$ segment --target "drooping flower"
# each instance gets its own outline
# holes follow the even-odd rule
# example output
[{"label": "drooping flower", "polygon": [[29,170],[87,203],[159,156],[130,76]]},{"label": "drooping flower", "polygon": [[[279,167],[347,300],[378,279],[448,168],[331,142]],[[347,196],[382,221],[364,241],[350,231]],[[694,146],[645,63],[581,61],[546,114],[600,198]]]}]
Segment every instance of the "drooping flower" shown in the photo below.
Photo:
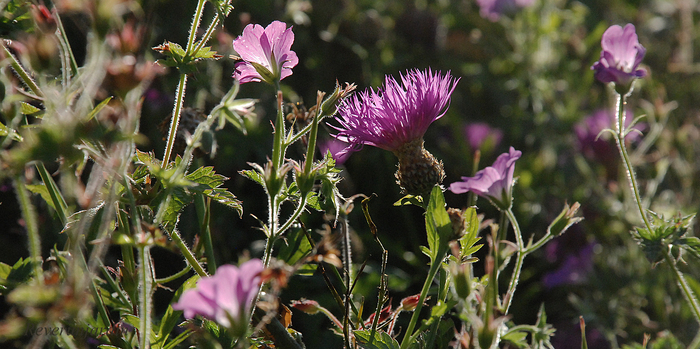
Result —
[{"label": "drooping flower", "polygon": [[521,8],[527,7],[533,4],[535,0],[476,0],[480,8],[480,15],[485,18],[495,22],[499,19],[502,14],[513,12]]},{"label": "drooping flower", "polygon": [[423,136],[431,124],[445,114],[458,79],[453,78],[448,71],[446,75],[429,69],[424,71],[412,70],[401,76],[401,84],[390,76],[386,76],[384,85],[376,91],[372,89],[368,89],[342,101],[338,109],[340,126],[331,126],[339,132],[334,137],[349,144],[342,153],[361,149],[363,145],[369,145],[392,151],[399,159],[399,167],[396,176],[403,191],[410,194],[420,195],[428,193],[433,186],[444,178],[443,165],[423,148]]},{"label": "drooping flower", "polygon": [[614,25],[610,27],[604,32],[601,42],[602,50],[599,62],[594,63],[591,69],[595,71],[595,78],[602,82],[605,83],[613,82],[620,85],[625,86],[629,85],[634,79],[646,76],[646,71],[639,66],[647,50],[639,43],[635,28],[633,24],[628,24],[623,28],[618,25]]},{"label": "drooping flower", "polygon": [[290,49],[295,38],[291,28],[287,28],[285,23],[278,21],[274,21],[265,28],[257,24],[250,24],[245,27],[241,36],[233,41],[233,47],[241,59],[235,66],[233,77],[242,83],[262,81],[273,84],[291,75],[293,69],[298,63],[298,58],[295,52]]},{"label": "drooping flower", "polygon": [[482,145],[487,141],[490,141],[494,147],[498,145],[503,137],[503,133],[500,129],[492,128],[487,124],[482,122],[478,122],[474,123],[471,123],[465,126],[464,132],[470,146],[474,150],[481,149]]},{"label": "drooping flower", "polygon": [[474,177],[462,177],[462,181],[452,183],[449,188],[453,193],[460,194],[470,191],[480,196],[487,198],[498,208],[503,210],[511,208],[512,198],[512,192],[514,169],[515,163],[522,155],[521,151],[516,150],[511,146],[509,152],[501,154],[496,160],[493,165],[477,172]]},{"label": "drooping flower", "polygon": [[183,310],[185,318],[189,319],[199,315],[215,321],[219,324],[238,333],[245,332],[248,322],[248,316],[255,298],[260,288],[260,274],[264,269],[262,261],[258,259],[253,259],[238,267],[231,265],[225,265],[218,268],[215,275],[202,278],[197,282],[196,288],[186,290],[181,296],[178,302],[172,305],[174,310]]}]

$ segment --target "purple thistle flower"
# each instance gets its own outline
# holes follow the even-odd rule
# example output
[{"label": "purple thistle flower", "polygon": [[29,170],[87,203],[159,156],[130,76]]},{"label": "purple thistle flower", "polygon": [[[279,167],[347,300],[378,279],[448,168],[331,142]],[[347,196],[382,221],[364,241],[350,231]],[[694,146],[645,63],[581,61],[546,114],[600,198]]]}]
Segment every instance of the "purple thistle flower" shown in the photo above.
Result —
[{"label": "purple thistle flower", "polygon": [[646,52],[646,48],[642,47],[638,40],[634,25],[628,24],[623,28],[618,25],[614,25],[610,27],[604,32],[601,42],[602,49],[600,60],[590,68],[595,71],[595,78],[604,83],[614,82],[614,83],[625,86],[629,85],[634,79],[644,77],[647,72],[643,69],[638,67]]},{"label": "purple thistle flower", "polygon": [[498,20],[502,14],[513,12],[521,8],[527,7],[533,4],[535,0],[476,0],[480,8],[480,14],[482,17],[494,22]]},{"label": "purple thistle flower", "polygon": [[504,210],[510,208],[512,201],[512,192],[514,169],[515,163],[522,155],[521,151],[516,150],[511,146],[509,152],[501,154],[496,160],[493,165],[477,172],[474,177],[462,177],[462,181],[452,183],[449,188],[453,193],[458,194],[465,193],[470,191],[480,196],[487,198],[497,207]]},{"label": "purple thistle flower", "polygon": [[368,89],[342,101],[338,108],[340,126],[331,126],[339,132],[334,137],[350,145],[337,155],[361,149],[363,145],[369,145],[392,151],[399,159],[399,169],[396,174],[399,184],[404,192],[417,195],[426,194],[436,183],[440,183],[444,177],[443,165],[423,148],[423,136],[431,124],[445,114],[458,79],[453,78],[449,71],[444,75],[440,72],[433,73],[431,69],[420,71],[416,69],[401,75],[401,84],[390,76],[386,76],[384,85],[376,91],[372,89]]},{"label": "purple thistle flower", "polygon": [[245,27],[241,36],[233,41],[233,47],[242,60],[236,63],[233,77],[242,83],[263,81],[273,84],[293,74],[291,69],[298,64],[298,58],[295,52],[291,50],[291,46],[294,41],[294,34],[291,28],[287,28],[285,23],[278,21],[274,21],[265,28],[257,24],[250,24]]},{"label": "purple thistle flower", "polygon": [[495,128],[491,128],[488,124],[480,122],[472,123],[467,125],[464,130],[465,134],[470,146],[474,150],[481,149],[484,142],[490,139],[492,142],[494,147],[499,144],[503,136],[503,132],[499,129]]},{"label": "purple thistle flower", "polygon": [[174,310],[183,310],[185,318],[190,319],[198,315],[208,318],[227,328],[232,329],[236,333],[244,332],[248,323],[247,318],[251,309],[253,301],[258,293],[260,285],[260,274],[264,269],[262,261],[258,259],[253,259],[238,267],[231,265],[225,265],[218,268],[215,275],[202,278],[197,282],[196,288],[186,290],[181,296],[178,302],[172,305]]}]

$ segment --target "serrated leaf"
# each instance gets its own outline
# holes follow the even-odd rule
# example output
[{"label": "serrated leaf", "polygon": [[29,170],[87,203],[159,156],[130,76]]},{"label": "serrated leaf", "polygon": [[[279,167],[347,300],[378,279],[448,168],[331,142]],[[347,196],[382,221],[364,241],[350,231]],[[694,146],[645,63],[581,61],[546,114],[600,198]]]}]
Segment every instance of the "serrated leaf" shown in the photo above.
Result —
[{"label": "serrated leaf", "polygon": [[245,177],[254,181],[264,187],[265,189],[266,185],[265,180],[263,176],[258,171],[252,170],[243,170],[238,172]]},{"label": "serrated leaf", "polygon": [[[0,285],[12,288],[16,285],[29,280],[33,272],[33,266],[30,258],[21,258],[7,271],[7,264],[3,268],[3,273],[7,272],[4,278],[0,278]],[[2,294],[5,294],[4,290]]]},{"label": "serrated leaf", "polygon": [[198,50],[192,54],[192,58],[196,60],[203,59],[219,59],[224,56],[218,54],[216,51],[212,51],[210,46],[205,46],[207,47],[202,47]]},{"label": "serrated leaf", "polygon": [[373,338],[370,330],[358,330],[353,332],[357,341],[358,345],[362,348],[367,349],[399,349],[400,347],[399,343],[387,333],[382,331],[376,331]]}]

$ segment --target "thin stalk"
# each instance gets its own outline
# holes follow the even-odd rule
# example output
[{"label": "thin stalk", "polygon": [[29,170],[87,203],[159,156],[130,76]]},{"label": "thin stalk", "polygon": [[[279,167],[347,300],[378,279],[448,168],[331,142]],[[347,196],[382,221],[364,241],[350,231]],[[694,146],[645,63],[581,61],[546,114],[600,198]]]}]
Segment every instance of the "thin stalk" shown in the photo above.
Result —
[{"label": "thin stalk", "polygon": [[147,349],[150,347],[151,324],[151,318],[152,299],[151,299],[153,275],[150,253],[150,246],[144,245],[139,246],[139,257],[140,261],[139,272],[139,314],[140,348]]},{"label": "thin stalk", "polygon": [[196,38],[196,32],[199,26],[203,12],[204,7],[207,0],[199,0],[197,6],[190,28],[188,42],[186,50],[186,54],[192,53],[193,46]]},{"label": "thin stalk", "polygon": [[43,284],[43,273],[42,264],[41,245],[39,233],[37,225],[36,213],[28,195],[26,187],[22,179],[18,176],[14,178],[15,188],[25,224],[28,236],[29,250],[33,265],[35,278],[38,283]]},{"label": "thin stalk", "polygon": [[41,178],[44,183],[54,205],[56,211],[61,222],[64,227],[67,223],[67,205],[56,184],[44,165],[40,160],[36,165],[37,170]]},{"label": "thin stalk", "polygon": [[518,223],[513,213],[511,207],[506,211],[506,214],[513,227],[515,233],[518,249],[516,262],[510,282],[508,290],[505,297],[505,303],[503,308],[504,312],[507,316],[509,308],[512,303],[512,299],[517,286],[525,257],[529,253],[525,249],[521,231]]},{"label": "thin stalk", "polygon": [[191,269],[191,268],[188,264],[184,269],[170,276],[154,280],[159,284],[164,284],[175,280],[181,277],[186,275]]},{"label": "thin stalk", "polygon": [[281,226],[275,235],[282,235],[286,230],[290,228],[293,223],[297,220],[303,211],[307,202],[308,195],[303,194],[299,204],[295,210],[285,223]]},{"label": "thin stalk", "polygon": [[59,15],[57,12],[53,12],[55,20],[56,18],[58,37],[65,55],[70,63],[70,72],[69,76],[72,76],[78,72],[78,66],[71,47],[63,25]]},{"label": "thin stalk", "polygon": [[161,166],[164,170],[169,163],[172,152],[172,150],[176,137],[183,104],[187,79],[187,74],[181,73],[177,89],[174,108],[170,126],[167,144],[165,150]]},{"label": "thin stalk", "polygon": [[192,51],[192,53],[195,53],[199,51],[208,41],[211,37],[217,26],[219,22],[219,14],[217,13],[214,17],[210,25],[207,29],[207,30],[201,39]]},{"label": "thin stalk", "polygon": [[686,299],[690,305],[696,320],[700,324],[700,306],[697,299],[694,295],[683,274],[678,268],[673,257],[671,255],[670,247],[669,249],[665,249],[664,257],[667,263],[671,268],[673,272],[674,276],[684,295]]},{"label": "thin stalk", "polygon": [[308,140],[306,159],[304,170],[304,174],[308,176],[311,172],[315,152],[319,121],[323,115],[321,115],[321,104],[323,95],[320,91],[317,97],[316,114],[313,119],[312,124],[309,135]]},{"label": "thin stalk", "polygon": [[17,59],[7,48],[4,42],[4,40],[0,40],[0,47],[1,45],[5,54],[10,60],[10,65],[15,71],[26,86],[37,96],[42,99],[45,97],[43,93],[36,83],[31,77],[24,69]]},{"label": "thin stalk", "polygon": [[211,214],[210,209],[211,199],[209,198],[205,199],[203,194],[198,194],[195,198],[195,204],[200,223],[200,233],[204,247],[207,260],[207,268],[210,273],[214,274],[217,268],[212,241],[210,227],[210,216]]},{"label": "thin stalk", "polygon": [[171,239],[175,242],[181,252],[184,256],[187,261],[197,274],[203,277],[209,276],[207,273],[199,263],[196,258],[185,244],[178,232],[174,230],[170,235]]},{"label": "thin stalk", "polygon": [[285,128],[285,120],[283,111],[282,100],[282,92],[278,90],[277,95],[277,116],[276,120],[274,137],[273,150],[273,170],[276,171],[281,167],[284,157],[286,145],[284,141],[284,137],[286,133]]},{"label": "thin stalk", "polygon": [[624,162],[624,165],[637,206],[646,228],[651,232],[653,230],[643,207],[635,175],[626,147],[624,138],[625,136],[625,119],[624,106],[626,103],[626,95],[624,95],[617,93],[617,113],[615,139],[621,156]]},{"label": "thin stalk", "polygon": [[406,349],[410,344],[412,336],[412,333],[418,321],[423,304],[424,303],[431,285],[437,273],[441,266],[441,259],[437,259],[432,261],[430,269],[427,277],[423,286],[420,294],[418,303],[413,313],[401,344],[400,349]]}]

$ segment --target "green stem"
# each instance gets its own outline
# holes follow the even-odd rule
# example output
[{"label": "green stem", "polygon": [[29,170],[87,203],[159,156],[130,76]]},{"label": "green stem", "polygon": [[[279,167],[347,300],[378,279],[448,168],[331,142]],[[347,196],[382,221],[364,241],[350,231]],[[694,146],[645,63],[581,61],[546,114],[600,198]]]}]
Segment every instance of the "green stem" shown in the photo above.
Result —
[{"label": "green stem", "polygon": [[282,235],[285,231],[291,227],[291,226],[303,212],[304,209],[307,202],[308,195],[302,193],[302,197],[296,209],[288,219],[277,231],[275,235]]},{"label": "green stem", "polygon": [[9,51],[4,43],[4,40],[0,40],[0,47],[1,45],[5,54],[10,60],[10,65],[15,71],[26,86],[38,97],[44,99],[44,94],[28,73],[27,73],[14,55]]},{"label": "green stem", "polygon": [[187,79],[187,74],[181,73],[177,89],[174,107],[169,131],[167,144],[165,150],[161,166],[164,170],[169,163],[176,136],[184,100],[185,91]]},{"label": "green stem", "polygon": [[529,253],[525,249],[524,243],[519,225],[510,207],[506,212],[507,217],[513,226],[516,238],[518,250],[517,253],[517,259],[506,295],[503,310],[504,315],[508,315],[509,308],[512,303],[512,299],[517,286],[525,257]]},{"label": "green stem", "polygon": [[68,56],[68,60],[70,63],[70,70],[72,72],[68,75],[72,76],[78,72],[78,66],[71,47],[63,25],[59,15],[57,12],[54,12],[54,16],[56,20],[57,24],[58,37],[65,55]]},{"label": "green stem", "polygon": [[626,95],[624,95],[617,93],[618,100],[617,101],[617,121],[615,133],[617,146],[624,163],[624,165],[630,185],[634,195],[635,201],[646,228],[651,232],[653,230],[643,207],[635,175],[626,147],[624,139],[625,135],[625,116],[624,107],[626,103]]},{"label": "green stem", "polygon": [[[412,336],[412,333],[418,321],[423,304],[424,303],[431,285],[437,273],[441,266],[441,259],[437,259],[432,261],[430,269],[427,277],[423,286],[420,294],[418,303],[413,313],[401,344],[400,349],[406,349],[410,344]],[[444,255],[445,254],[440,254],[437,256]]]},{"label": "green stem", "polygon": [[209,276],[207,273],[199,263],[196,258],[185,244],[177,231],[173,230],[170,234],[171,239],[175,242],[181,252],[184,256],[187,261],[199,276],[204,277]]},{"label": "green stem", "polygon": [[42,266],[41,243],[36,218],[36,213],[32,205],[25,185],[21,177],[17,176],[14,181],[15,183],[15,188],[25,224],[28,236],[29,250],[33,265],[35,278],[38,283],[43,284],[43,271]]},{"label": "green stem", "polygon": [[684,295],[686,299],[690,305],[697,322],[700,323],[700,306],[697,299],[694,294],[687,282],[683,274],[678,268],[674,259],[671,255],[670,247],[665,250],[664,257],[667,263],[671,268],[673,272],[674,276]]},{"label": "green stem", "polygon": [[215,273],[217,268],[209,224],[210,224],[210,207],[211,199],[209,198],[205,199],[203,194],[198,194],[195,198],[195,204],[200,223],[200,232],[205,251],[205,254],[207,258],[207,269],[211,274]]},{"label": "green stem", "polygon": [[154,280],[159,284],[164,284],[170,282],[179,278],[186,275],[191,269],[189,265],[182,270],[170,276],[163,278]]},{"label": "green stem", "polygon": [[198,0],[197,8],[193,17],[189,34],[188,42],[186,50],[186,54],[191,54],[196,37],[196,32],[199,26],[203,12],[204,7],[207,0]]},{"label": "green stem", "polygon": [[56,184],[44,165],[43,162],[40,161],[36,163],[36,167],[41,178],[44,183],[54,205],[56,211],[61,222],[65,226],[67,223],[67,205]]},{"label": "green stem", "polygon": [[207,29],[207,30],[201,39],[192,51],[192,53],[195,53],[199,51],[208,41],[211,37],[217,26],[219,22],[219,14],[217,13],[214,17],[210,25]]},{"label": "green stem", "polygon": [[[278,90],[277,95],[277,116],[276,120],[274,137],[273,150],[273,171],[278,171],[282,164],[284,156],[286,145],[284,141],[285,132],[285,120],[283,111],[282,100],[282,92]],[[270,193],[275,195],[277,193]]]},{"label": "green stem", "polygon": [[139,314],[140,348],[147,349],[150,347],[151,326],[151,310],[152,302],[151,298],[153,277],[150,253],[150,247],[146,245],[139,246],[139,257],[140,261],[139,272]]}]

